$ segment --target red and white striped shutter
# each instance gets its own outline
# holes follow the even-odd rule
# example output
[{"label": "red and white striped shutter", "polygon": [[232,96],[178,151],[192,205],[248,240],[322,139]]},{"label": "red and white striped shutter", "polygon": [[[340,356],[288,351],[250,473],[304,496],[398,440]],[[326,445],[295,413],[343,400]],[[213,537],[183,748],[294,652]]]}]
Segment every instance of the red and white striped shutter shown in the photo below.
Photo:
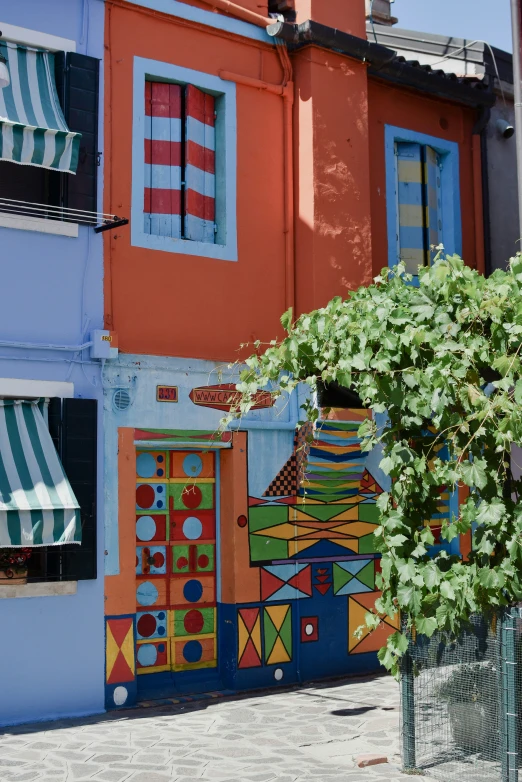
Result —
[{"label": "red and white striped shutter", "polygon": [[181,234],[181,86],[157,82],[145,82],[145,161],[144,184],[144,229],[146,233],[180,238]]},{"label": "red and white striped shutter", "polygon": [[215,235],[215,98],[188,84],[186,92],[185,184],[185,239],[214,243]]}]

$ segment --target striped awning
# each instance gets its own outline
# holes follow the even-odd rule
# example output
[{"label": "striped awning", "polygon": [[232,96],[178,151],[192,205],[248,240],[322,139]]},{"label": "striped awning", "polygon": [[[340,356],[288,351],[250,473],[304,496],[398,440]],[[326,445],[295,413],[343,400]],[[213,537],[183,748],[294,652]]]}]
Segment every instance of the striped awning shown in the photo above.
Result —
[{"label": "striped awning", "polygon": [[10,85],[0,90],[0,158],[16,163],[41,167],[76,174],[81,134],[69,131],[59,103],[54,74],[54,56],[51,52],[29,48],[0,39],[0,52],[6,59],[10,77]]},{"label": "striped awning", "polygon": [[81,542],[81,527],[79,506],[62,466],[37,401],[13,400],[0,400],[0,548],[43,546]]}]

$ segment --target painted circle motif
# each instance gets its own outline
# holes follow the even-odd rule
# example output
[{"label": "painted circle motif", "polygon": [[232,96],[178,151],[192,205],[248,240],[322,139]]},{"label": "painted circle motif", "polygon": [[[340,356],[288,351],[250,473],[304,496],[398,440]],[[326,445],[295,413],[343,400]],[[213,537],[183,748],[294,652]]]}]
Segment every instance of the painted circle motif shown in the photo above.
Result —
[{"label": "painted circle motif", "polygon": [[189,454],[184,458],[183,463],[183,470],[186,476],[195,477],[199,476],[203,468],[203,463],[201,458],[196,454]]},{"label": "painted circle motif", "polygon": [[138,587],[136,593],[138,604],[144,606],[149,606],[155,604],[158,598],[158,590],[152,582],[142,582]]},{"label": "painted circle motif", "polygon": [[147,484],[143,484],[138,486],[136,490],[136,500],[138,507],[143,508],[151,508],[154,504],[155,498],[155,494],[154,490],[152,486]]},{"label": "painted circle motif", "polygon": [[193,509],[198,508],[202,501],[202,494],[201,490],[198,486],[192,485],[191,486],[187,486],[183,489],[181,497],[183,504],[189,509]]},{"label": "painted circle motif", "polygon": [[198,567],[202,569],[207,568],[209,564],[209,558],[207,555],[203,554],[198,557],[197,564],[198,562]]},{"label": "painted circle motif", "polygon": [[152,454],[148,453],[142,453],[137,457],[136,466],[137,475],[142,478],[151,478],[155,475],[156,469],[156,460]]},{"label": "painted circle motif", "polygon": [[154,644],[150,644],[146,643],[148,644],[139,645],[137,655],[138,662],[145,667],[153,666],[156,662],[157,658],[157,650]]},{"label": "painted circle motif", "polygon": [[152,563],[155,568],[158,568],[162,567],[165,561],[165,558],[162,552],[155,552],[152,557]]},{"label": "painted circle motif", "polygon": [[237,523],[240,528],[242,528],[246,527],[247,523],[247,517],[244,515],[240,515],[237,519]]},{"label": "painted circle motif", "polygon": [[183,594],[186,601],[196,603],[201,599],[203,592],[203,587],[200,581],[193,579],[186,582],[183,589]]},{"label": "painted circle motif", "polygon": [[274,678],[276,681],[280,681],[283,679],[284,673],[282,669],[279,668],[274,671]]},{"label": "painted circle motif", "polygon": [[138,619],[137,626],[137,630],[140,636],[147,638],[151,637],[155,633],[157,625],[156,618],[151,614],[144,614]]},{"label": "painted circle motif", "polygon": [[305,633],[308,637],[309,636],[313,635],[314,631],[314,627],[312,624],[308,623],[305,627]]},{"label": "painted circle motif", "polygon": [[124,705],[128,697],[128,692],[125,687],[120,685],[115,688],[113,695],[113,699],[116,706]]},{"label": "painted circle motif", "polygon": [[198,641],[194,640],[187,642],[183,648],[183,656],[187,663],[197,663],[201,659],[203,651],[201,643]]},{"label": "painted circle motif", "polygon": [[156,521],[150,516],[139,516],[136,522],[136,534],[138,539],[142,541],[151,541],[156,533]]},{"label": "painted circle motif", "polygon": [[193,609],[186,613],[184,620],[184,627],[187,633],[192,634],[200,633],[203,628],[204,624],[204,619],[202,614],[199,610]]},{"label": "painted circle motif", "polygon": [[202,534],[203,528],[202,522],[197,518],[193,516],[189,516],[183,523],[183,533],[186,538],[190,540],[196,540],[200,538]]},{"label": "painted circle motif", "polygon": [[185,557],[179,557],[176,562],[176,566],[178,570],[181,570],[187,567],[189,563],[187,558]]}]

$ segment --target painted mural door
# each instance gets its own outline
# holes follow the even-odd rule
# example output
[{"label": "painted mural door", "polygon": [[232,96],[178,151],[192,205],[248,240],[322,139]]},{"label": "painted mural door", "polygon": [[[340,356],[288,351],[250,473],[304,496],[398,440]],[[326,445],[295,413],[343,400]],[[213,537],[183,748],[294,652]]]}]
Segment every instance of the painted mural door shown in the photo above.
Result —
[{"label": "painted mural door", "polygon": [[216,454],[209,452],[168,450],[156,451],[137,451],[136,472],[136,663],[138,678],[138,693],[146,696],[175,693],[186,689],[208,689],[217,673],[216,574]]}]

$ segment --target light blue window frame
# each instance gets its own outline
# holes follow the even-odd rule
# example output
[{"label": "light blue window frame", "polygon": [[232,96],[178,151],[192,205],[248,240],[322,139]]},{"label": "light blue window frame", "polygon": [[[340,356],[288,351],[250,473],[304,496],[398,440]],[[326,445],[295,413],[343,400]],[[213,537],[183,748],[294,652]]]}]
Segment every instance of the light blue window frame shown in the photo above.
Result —
[{"label": "light blue window frame", "polygon": [[462,255],[462,230],[460,196],[459,148],[458,143],[391,125],[385,125],[386,204],[387,210],[388,266],[394,267],[399,261],[399,221],[397,191],[397,157],[395,153],[395,143],[400,142],[416,143],[432,147],[439,155],[441,160],[442,232],[442,241],[445,253]]},{"label": "light blue window frame", "polygon": [[[150,59],[135,57],[133,76],[132,178],[131,245],[149,249],[210,258],[226,261],[237,261],[237,224],[236,220],[237,152],[236,85],[209,74]],[[144,210],[144,155],[145,109],[144,93],[146,80],[151,80],[192,85],[216,97],[216,222],[217,230],[215,243],[200,242],[145,233],[143,216]]]}]

